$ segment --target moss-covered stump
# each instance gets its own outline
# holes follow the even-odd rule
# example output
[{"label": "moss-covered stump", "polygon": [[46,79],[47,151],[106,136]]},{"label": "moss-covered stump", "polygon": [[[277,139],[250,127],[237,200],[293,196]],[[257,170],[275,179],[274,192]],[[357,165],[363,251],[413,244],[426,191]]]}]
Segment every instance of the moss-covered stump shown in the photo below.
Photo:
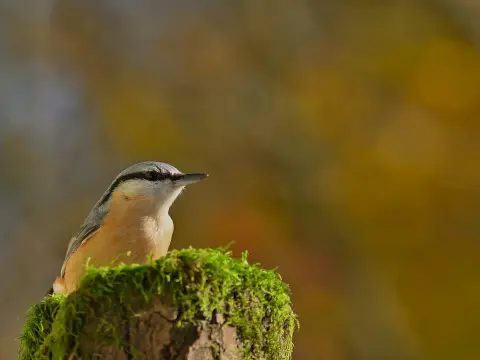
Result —
[{"label": "moss-covered stump", "polygon": [[21,336],[20,359],[200,359],[291,359],[293,347],[292,338],[293,332],[298,324],[291,305],[288,286],[283,282],[277,272],[248,264],[245,253],[241,259],[233,259],[226,250],[190,249],[170,252],[166,257],[146,265],[135,265],[110,268],[89,268],[78,291],[68,296],[49,296],[29,310],[27,323]]}]

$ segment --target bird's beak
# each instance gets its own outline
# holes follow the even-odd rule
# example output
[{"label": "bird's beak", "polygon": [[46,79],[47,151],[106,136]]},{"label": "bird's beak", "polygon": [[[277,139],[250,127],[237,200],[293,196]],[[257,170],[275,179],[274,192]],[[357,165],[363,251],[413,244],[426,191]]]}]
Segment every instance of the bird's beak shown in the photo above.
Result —
[{"label": "bird's beak", "polygon": [[209,175],[206,173],[193,173],[189,174],[185,174],[180,178],[174,181],[173,183],[178,186],[183,186],[191,184],[199,181],[207,177]]}]

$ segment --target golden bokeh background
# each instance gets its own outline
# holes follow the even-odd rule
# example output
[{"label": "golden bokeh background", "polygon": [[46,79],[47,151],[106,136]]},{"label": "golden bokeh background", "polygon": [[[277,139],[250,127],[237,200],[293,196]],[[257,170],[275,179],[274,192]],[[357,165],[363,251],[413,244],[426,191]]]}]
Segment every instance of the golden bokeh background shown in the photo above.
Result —
[{"label": "golden bokeh background", "polygon": [[295,335],[295,360],[480,359],[480,165],[480,4],[474,0],[348,0],[140,1],[1,1],[0,10],[0,248],[0,360],[14,359],[24,311],[43,296],[60,269],[68,241],[118,171],[135,162],[147,160],[167,161],[185,171],[209,171],[210,178],[190,188],[174,205],[171,212],[176,225],[172,247],[217,247],[233,242],[235,256],[248,249],[251,260],[278,270],[290,285],[302,328]]}]

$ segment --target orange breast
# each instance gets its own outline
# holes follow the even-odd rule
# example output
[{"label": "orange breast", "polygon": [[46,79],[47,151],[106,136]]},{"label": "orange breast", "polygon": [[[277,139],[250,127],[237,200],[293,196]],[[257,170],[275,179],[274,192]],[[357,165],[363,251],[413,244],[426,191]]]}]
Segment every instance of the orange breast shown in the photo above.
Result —
[{"label": "orange breast", "polygon": [[121,194],[114,193],[112,197],[110,211],[101,228],[80,247],[70,258],[65,266],[64,283],[65,292],[70,293],[78,288],[79,283],[85,272],[85,265],[88,263],[95,266],[108,266],[122,263],[127,264],[139,264],[147,262],[151,255],[155,259],[166,254],[169,246],[173,230],[173,224],[169,216],[157,222],[151,222],[156,213],[152,211],[152,200],[147,198],[127,198]]},{"label": "orange breast", "polygon": [[139,264],[147,262],[151,253],[155,251],[155,244],[148,239],[143,238],[139,231],[135,236],[129,232],[122,233],[120,228],[112,231],[107,227],[102,227],[99,231],[86,241],[70,258],[66,264],[64,278],[64,284],[66,293],[70,293],[76,290],[85,272],[85,267],[87,263],[95,266],[104,266],[117,265],[122,263],[127,264]]}]

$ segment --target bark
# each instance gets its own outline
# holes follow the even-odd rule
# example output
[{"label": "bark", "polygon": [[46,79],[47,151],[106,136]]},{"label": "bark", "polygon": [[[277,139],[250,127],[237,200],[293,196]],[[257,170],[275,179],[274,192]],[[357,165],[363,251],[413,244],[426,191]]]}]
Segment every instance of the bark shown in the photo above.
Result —
[{"label": "bark", "polygon": [[[168,305],[169,301],[156,298],[146,304],[142,302],[132,311],[126,311],[121,314],[111,312],[107,314],[96,313],[96,316],[87,318],[85,331],[80,337],[79,341],[82,358],[91,359],[114,360],[140,359],[213,360],[217,359],[228,360],[242,359],[241,352],[241,345],[235,328],[225,324],[225,320],[222,315],[216,314],[212,321],[198,319],[198,325],[194,325],[190,322],[180,326],[177,325],[178,310]],[[117,327],[118,340],[123,346],[114,344],[106,345],[111,341],[104,339],[98,331],[101,319],[106,317],[111,324]]]}]

